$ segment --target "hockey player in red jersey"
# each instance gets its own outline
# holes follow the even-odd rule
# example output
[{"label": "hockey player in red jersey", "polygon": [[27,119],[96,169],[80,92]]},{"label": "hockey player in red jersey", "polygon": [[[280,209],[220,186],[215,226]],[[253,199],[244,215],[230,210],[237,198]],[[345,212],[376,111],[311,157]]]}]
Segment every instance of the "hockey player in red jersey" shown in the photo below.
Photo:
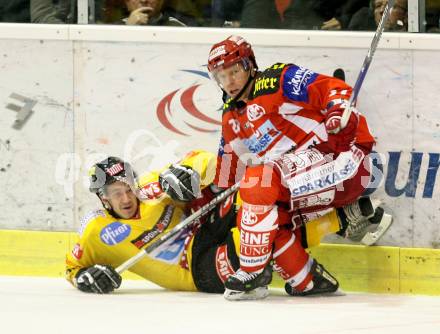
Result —
[{"label": "hockey player in red jersey", "polygon": [[[361,196],[369,182],[370,173],[368,156],[375,142],[369,131],[365,117],[354,110],[345,128],[340,129],[341,117],[352,90],[345,82],[293,64],[276,63],[260,73],[251,45],[240,36],[232,36],[213,46],[209,54],[208,67],[211,76],[224,92],[224,104],[222,120],[222,135],[218,156],[216,183],[219,187],[228,187],[239,181],[243,205],[237,217],[237,224],[240,229],[240,270],[226,281],[225,298],[230,299],[242,299],[247,292],[264,287],[265,268],[273,259],[275,268],[286,281],[286,291],[292,295],[316,293],[334,291],[335,286],[323,267],[310,257],[296,240],[297,232],[286,240],[283,217],[291,215],[294,226],[299,226],[342,206],[352,203]],[[368,225],[367,218],[374,212],[358,206],[363,215],[363,221],[347,218],[350,223],[346,233]]]}]

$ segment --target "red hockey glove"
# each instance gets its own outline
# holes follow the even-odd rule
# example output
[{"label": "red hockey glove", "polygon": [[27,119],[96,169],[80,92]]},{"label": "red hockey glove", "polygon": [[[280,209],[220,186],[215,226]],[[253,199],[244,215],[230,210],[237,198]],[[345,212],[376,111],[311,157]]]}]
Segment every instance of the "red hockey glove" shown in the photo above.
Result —
[{"label": "red hockey glove", "polygon": [[345,128],[339,131],[342,116],[344,109],[339,106],[329,110],[326,116],[325,125],[328,135],[328,139],[327,146],[335,153],[339,153],[344,152],[349,150],[354,141],[356,136],[356,132],[358,124],[358,116],[356,110],[352,112]]}]

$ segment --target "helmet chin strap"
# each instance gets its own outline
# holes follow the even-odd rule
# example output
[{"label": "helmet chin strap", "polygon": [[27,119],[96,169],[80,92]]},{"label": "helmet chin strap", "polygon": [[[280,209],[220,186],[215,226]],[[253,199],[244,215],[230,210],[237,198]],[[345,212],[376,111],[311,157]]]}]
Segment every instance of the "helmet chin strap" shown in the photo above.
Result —
[{"label": "helmet chin strap", "polygon": [[115,212],[110,204],[111,203],[105,202],[101,197],[97,196],[100,198],[102,204],[106,211],[107,210],[110,214],[110,215],[118,219],[119,219],[123,218],[121,217]]}]

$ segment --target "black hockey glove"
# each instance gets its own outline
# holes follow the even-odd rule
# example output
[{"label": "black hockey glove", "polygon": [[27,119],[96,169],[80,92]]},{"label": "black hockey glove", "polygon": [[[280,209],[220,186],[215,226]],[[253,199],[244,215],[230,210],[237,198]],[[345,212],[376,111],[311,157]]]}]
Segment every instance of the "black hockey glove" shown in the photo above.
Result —
[{"label": "black hockey glove", "polygon": [[121,285],[122,278],[115,270],[112,266],[104,265],[95,264],[97,265],[80,270],[76,276],[76,285],[78,289],[84,292],[90,292],[102,294],[110,293]]},{"label": "black hockey glove", "polygon": [[200,181],[200,175],[194,170],[191,167],[183,165],[171,165],[168,169],[161,173],[159,177],[159,181],[163,191],[167,193],[172,199],[187,202],[191,201],[201,196]]}]

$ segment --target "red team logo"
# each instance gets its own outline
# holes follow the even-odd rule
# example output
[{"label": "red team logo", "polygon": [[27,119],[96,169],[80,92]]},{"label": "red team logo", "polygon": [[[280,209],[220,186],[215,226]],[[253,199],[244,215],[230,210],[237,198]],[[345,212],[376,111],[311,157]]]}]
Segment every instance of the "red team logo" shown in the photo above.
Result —
[{"label": "red team logo", "polygon": [[80,260],[81,259],[83,254],[83,250],[78,242],[74,247],[72,251],[72,255],[78,260]]},{"label": "red team logo", "polygon": [[246,210],[242,210],[242,212],[241,223],[248,226],[252,226],[257,224],[258,222],[258,218],[256,214],[254,212]]},{"label": "red team logo", "polygon": [[261,118],[265,113],[265,111],[263,107],[257,104],[253,104],[248,106],[247,105],[246,111],[247,109],[247,116],[249,120],[249,121],[253,122]]}]

